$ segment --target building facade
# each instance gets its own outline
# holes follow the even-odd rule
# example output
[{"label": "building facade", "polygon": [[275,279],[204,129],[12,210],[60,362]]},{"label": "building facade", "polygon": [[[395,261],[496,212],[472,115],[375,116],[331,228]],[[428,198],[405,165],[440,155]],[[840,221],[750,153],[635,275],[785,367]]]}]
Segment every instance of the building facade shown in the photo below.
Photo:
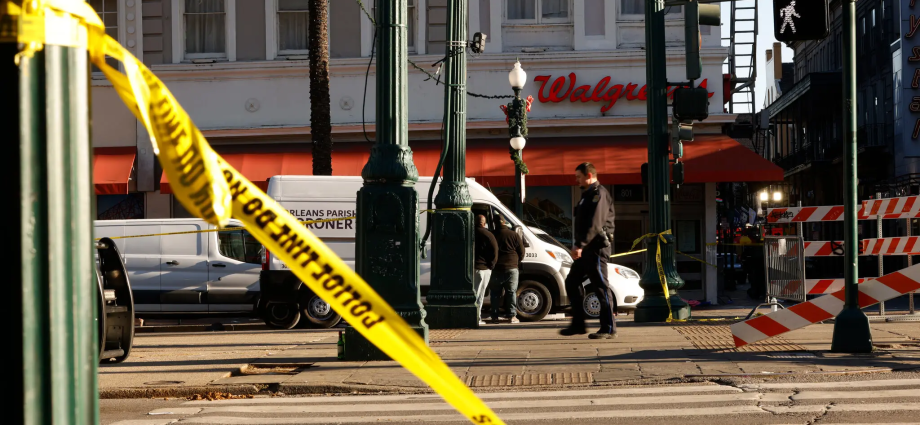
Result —
[{"label": "building facade", "polygon": [[[644,2],[640,0],[470,0],[469,5],[469,33],[487,33],[485,53],[468,55],[467,174],[505,198],[510,196],[515,167],[508,156],[509,136],[501,106],[509,100],[485,97],[511,94],[507,74],[518,59],[529,77],[522,96],[534,96],[528,124],[530,136],[523,157],[531,172],[526,178],[527,219],[564,241],[571,236],[572,209],[580,194],[574,186],[574,167],[587,160],[597,164],[601,182],[610,186],[617,200],[617,251],[627,250],[632,240],[646,231],[648,208],[639,168],[647,159],[646,136]],[[306,0],[98,0],[91,2],[103,17],[110,34],[137,56],[164,81],[217,151],[258,185],[277,174],[311,174],[310,119]],[[736,116],[723,113],[724,95],[722,65],[729,50],[721,46],[719,28],[702,26],[703,77],[694,83],[710,91],[710,118],[694,127],[697,140],[685,146],[687,183],[674,193],[675,232],[681,235],[683,252],[704,255],[707,242],[714,242],[716,182],[775,179],[779,169],[720,133]],[[95,74],[92,86],[98,218],[148,218],[183,217],[188,215],[170,194],[169,186],[156,161],[148,137],[101,74]],[[334,175],[359,175],[374,139],[375,104],[372,54],[375,30],[366,12],[373,14],[373,2],[352,0],[329,0],[329,31]],[[409,0],[409,51],[414,66],[409,68],[409,133],[416,165],[422,175],[432,174],[439,156],[444,87],[437,80],[437,63],[445,55],[447,0]],[[685,81],[683,14],[680,7],[670,8],[666,25],[668,81]],[[701,265],[690,259],[680,263],[690,280],[701,280]],[[643,256],[622,259],[641,268]]]}]

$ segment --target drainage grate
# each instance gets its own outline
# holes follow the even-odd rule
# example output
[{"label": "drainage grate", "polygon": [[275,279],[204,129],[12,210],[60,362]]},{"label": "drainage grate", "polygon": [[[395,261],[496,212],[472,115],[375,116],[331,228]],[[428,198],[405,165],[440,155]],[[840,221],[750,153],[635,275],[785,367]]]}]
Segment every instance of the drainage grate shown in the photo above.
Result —
[{"label": "drainage grate", "polygon": [[585,384],[593,383],[593,373],[589,372],[568,372],[564,373],[548,373],[513,375],[479,375],[467,377],[466,382],[468,386],[473,387],[527,386],[548,385]]},{"label": "drainage grate", "polygon": [[817,358],[816,354],[804,352],[806,353],[780,353],[768,355],[769,358],[784,359],[808,358]]},{"label": "drainage grate", "polygon": [[698,349],[723,351],[746,352],[769,352],[780,351],[785,352],[806,351],[805,347],[779,337],[775,337],[755,343],[746,345],[736,349],[734,344],[734,340],[729,326],[721,325],[723,326],[676,326],[672,328],[686,338]]},{"label": "drainage grate", "polygon": [[429,340],[433,341],[440,340],[448,340],[453,339],[467,332],[467,329],[438,329],[436,330],[429,330]]}]

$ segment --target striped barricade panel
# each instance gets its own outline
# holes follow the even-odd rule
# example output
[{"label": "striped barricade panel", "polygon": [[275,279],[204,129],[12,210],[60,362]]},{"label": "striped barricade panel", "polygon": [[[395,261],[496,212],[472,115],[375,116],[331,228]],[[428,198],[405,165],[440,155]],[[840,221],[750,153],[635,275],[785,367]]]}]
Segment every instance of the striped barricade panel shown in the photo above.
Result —
[{"label": "striped barricade panel", "polygon": [[[833,293],[844,288],[844,279],[806,279],[806,290],[808,295],[816,295]],[[862,283],[873,278],[863,278],[858,279],[858,283]]]},{"label": "striped barricade panel", "polygon": [[[873,238],[860,240],[859,256],[895,255],[903,255],[916,254],[920,253],[920,237],[914,236],[910,237]],[[831,257],[844,255],[844,243],[841,241],[808,241],[804,243],[804,253],[805,257]]]},{"label": "striped barricade panel", "polygon": [[[840,313],[844,306],[845,290],[839,290],[833,293],[771,313],[734,324],[731,328],[736,348],[756,342],[835,317]],[[859,285],[858,302],[860,309],[888,300],[915,290],[920,289],[920,265],[915,265],[897,272],[892,273],[876,279],[871,279]]]},{"label": "striped barricade panel", "polygon": [[[863,210],[867,211],[869,215],[876,215],[880,214],[884,217],[894,215],[912,214],[920,213],[920,202],[918,202],[918,196],[908,196],[906,197],[889,198],[863,201]],[[909,217],[900,217],[904,219]]]},{"label": "striped barricade panel", "polygon": [[[843,210],[843,206],[823,206],[819,207],[804,207],[772,208],[767,210],[767,222],[771,224],[796,223],[803,222],[815,222],[844,221]],[[920,218],[920,211],[909,211],[905,212],[882,213],[882,219],[893,219]],[[878,218],[878,214],[872,214],[864,204],[857,213],[858,220],[873,220]],[[880,205],[879,210],[886,211],[887,207],[884,210]],[[919,201],[916,205],[920,205]]]}]

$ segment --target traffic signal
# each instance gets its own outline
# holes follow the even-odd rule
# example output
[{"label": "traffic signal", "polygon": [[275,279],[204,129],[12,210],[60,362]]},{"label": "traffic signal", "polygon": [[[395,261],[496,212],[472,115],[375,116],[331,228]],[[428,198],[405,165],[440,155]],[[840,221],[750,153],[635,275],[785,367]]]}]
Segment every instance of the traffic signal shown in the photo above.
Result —
[{"label": "traffic signal", "polygon": [[817,40],[826,38],[829,32],[827,0],[774,0],[774,36],[778,41],[785,42],[808,40]]},{"label": "traffic signal", "polygon": [[686,141],[688,142],[693,141],[693,133],[691,124],[682,123],[675,119],[672,122],[670,138],[670,150],[672,155],[675,160],[679,159],[683,157],[683,142]]},{"label": "traffic signal", "polygon": [[701,4],[696,0],[691,0],[684,5],[685,19],[686,74],[689,81],[701,78],[702,66],[700,51],[702,41],[699,27],[702,25],[720,26],[720,6],[717,4]]},{"label": "traffic signal", "polygon": [[684,184],[685,178],[684,162],[677,162],[673,164],[672,171],[672,182],[679,187]]},{"label": "traffic signal", "polygon": [[709,100],[709,94],[706,88],[700,87],[682,87],[674,89],[673,96],[673,114],[678,121],[691,121],[695,120],[700,121],[704,120],[708,118]]}]

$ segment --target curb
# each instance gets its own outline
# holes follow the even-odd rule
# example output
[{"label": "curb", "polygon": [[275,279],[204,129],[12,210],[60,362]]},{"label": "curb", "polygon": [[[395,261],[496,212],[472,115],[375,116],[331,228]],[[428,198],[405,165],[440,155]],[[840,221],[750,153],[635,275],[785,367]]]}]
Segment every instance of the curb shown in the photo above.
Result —
[{"label": "curb", "polygon": [[196,395],[205,395],[209,393],[217,392],[228,393],[238,395],[254,395],[259,393],[261,389],[254,385],[216,385],[212,386],[177,387],[129,388],[99,389],[99,399],[124,399],[147,398],[176,397],[186,397]]},{"label": "curb", "polygon": [[209,332],[232,331],[272,330],[272,328],[264,324],[223,324],[218,326],[218,324],[213,324],[209,325],[191,325],[159,326],[135,326],[135,334],[148,333],[168,333],[191,332]]}]

